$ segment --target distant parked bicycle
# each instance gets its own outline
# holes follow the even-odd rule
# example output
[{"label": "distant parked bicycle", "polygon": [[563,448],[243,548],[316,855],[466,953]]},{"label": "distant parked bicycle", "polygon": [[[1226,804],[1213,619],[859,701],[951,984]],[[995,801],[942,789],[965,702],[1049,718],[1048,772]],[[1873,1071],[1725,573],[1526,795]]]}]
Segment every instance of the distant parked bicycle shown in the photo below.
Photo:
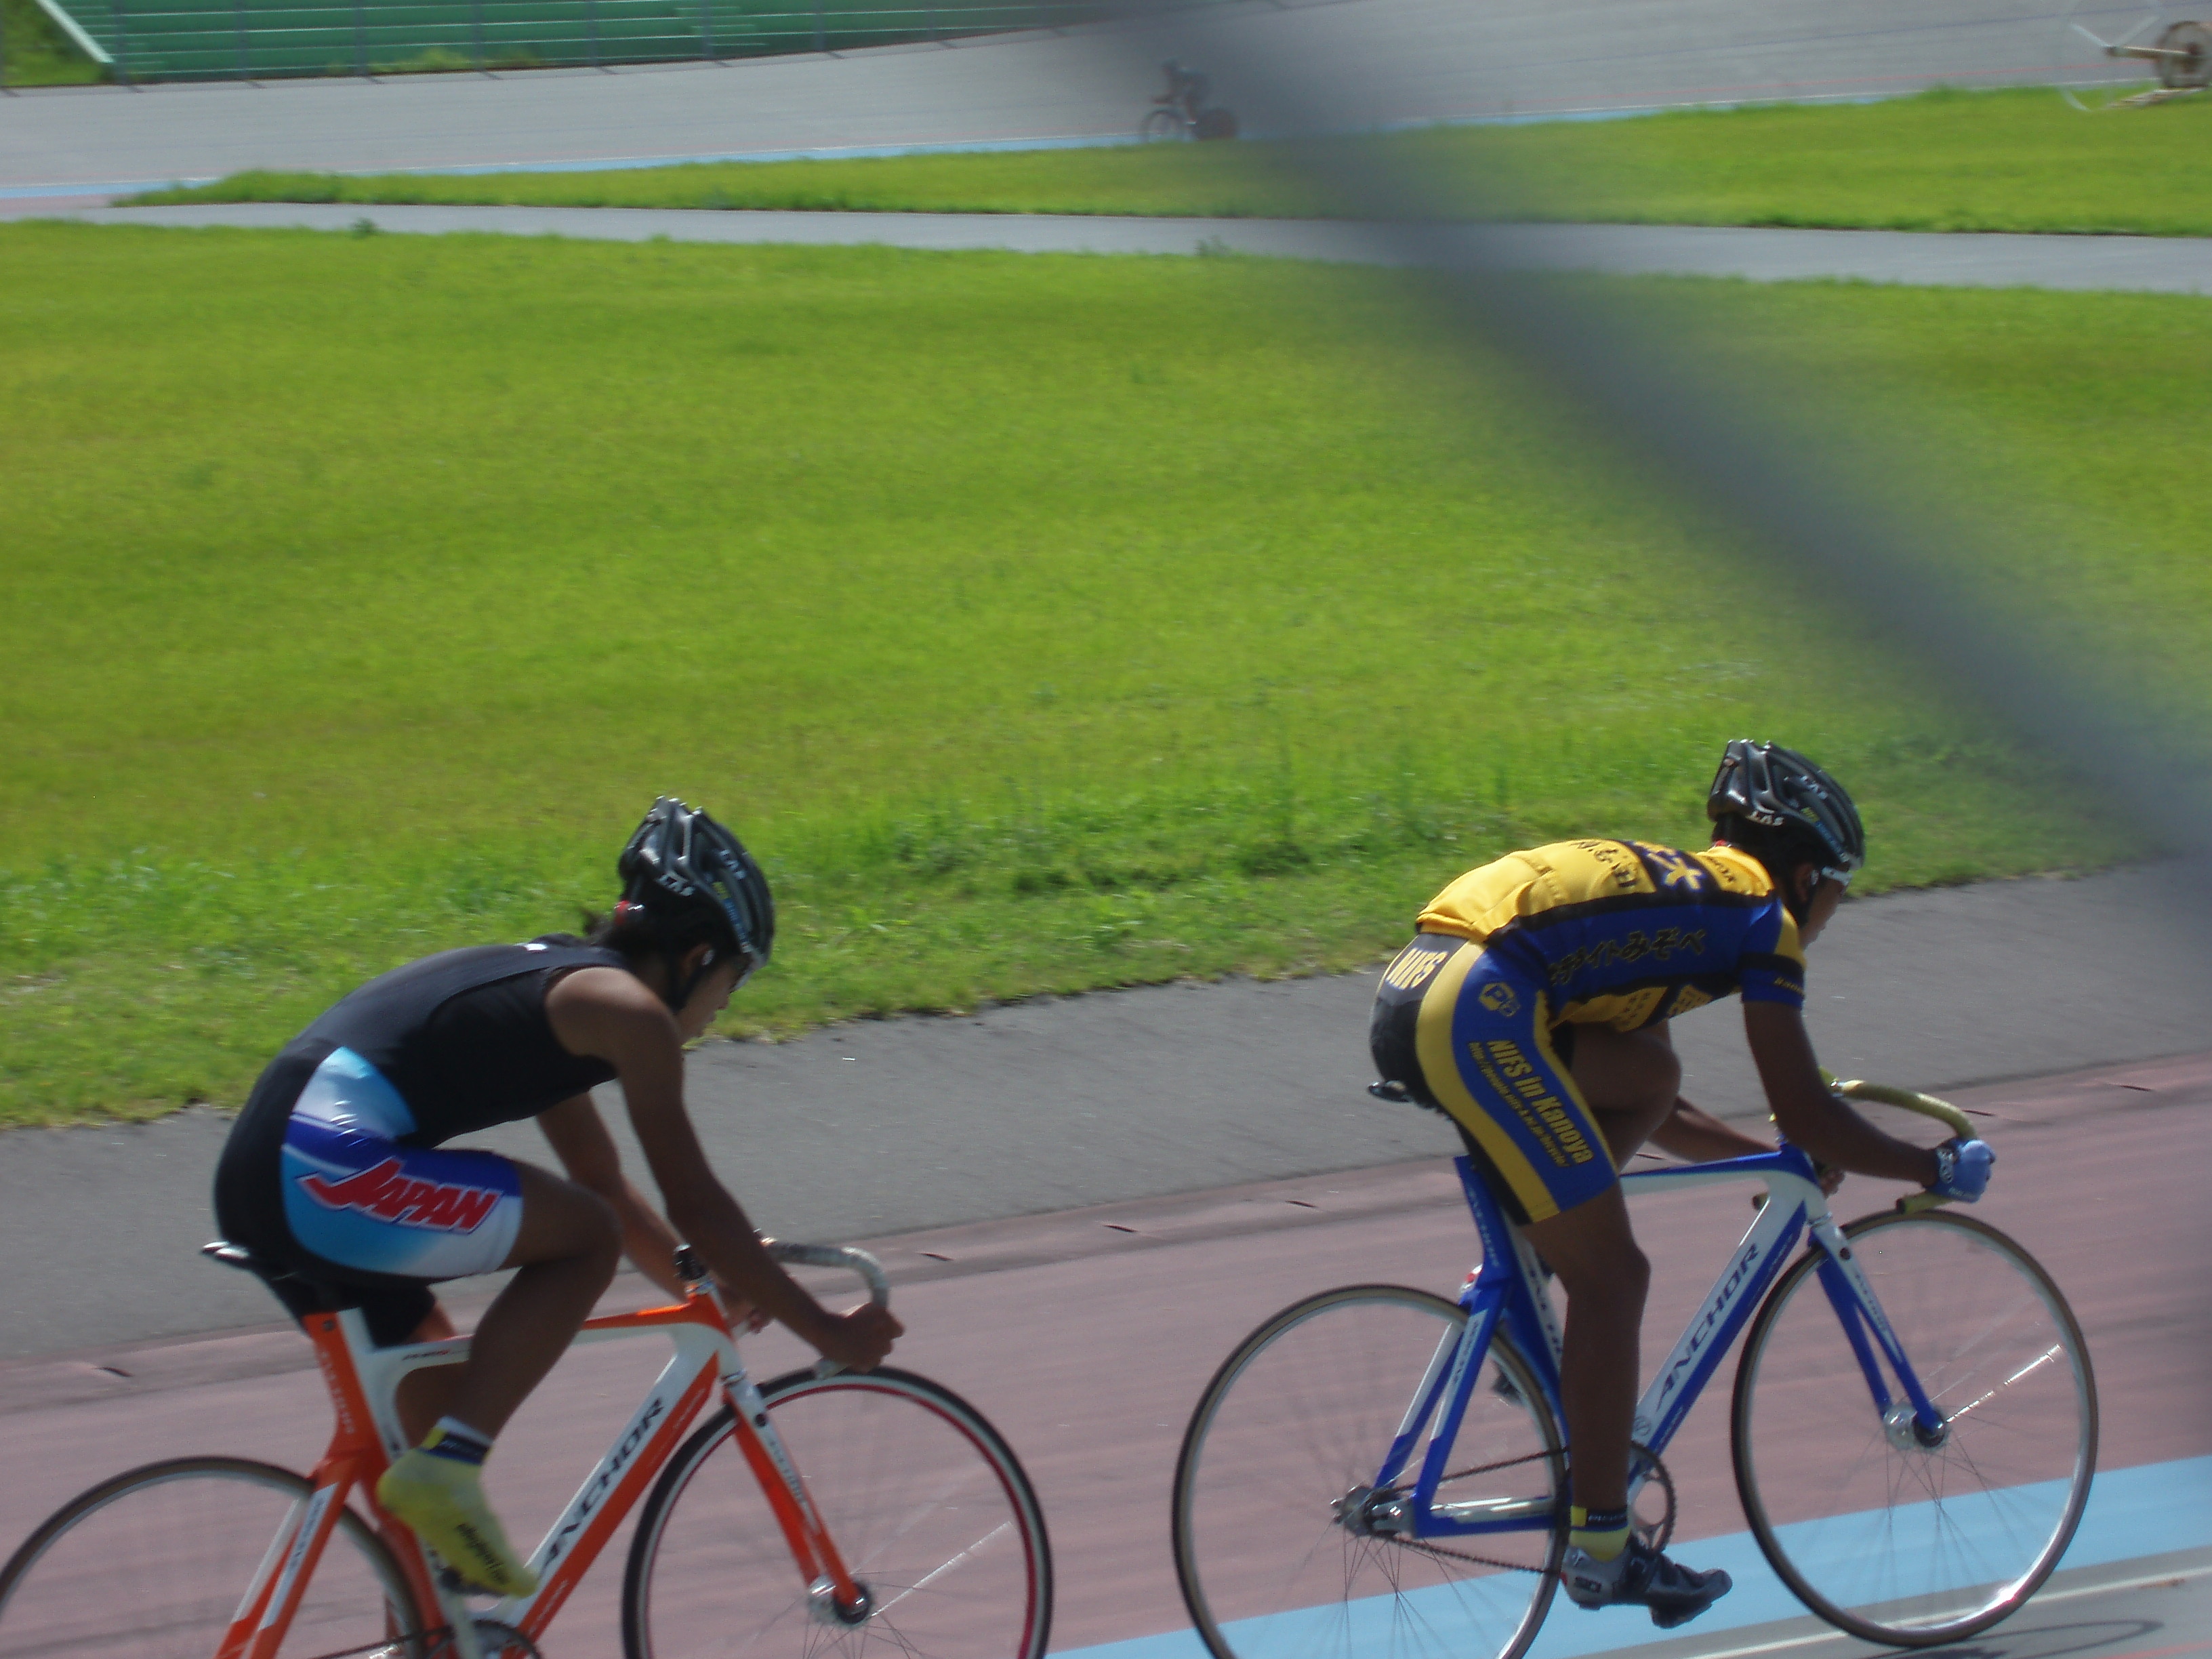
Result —
[{"label": "distant parked bicycle", "polygon": [[[1630,1486],[1632,1524],[1660,1550],[1674,1526],[1674,1486],[1660,1457],[1746,1322],[1751,1326],[1735,1378],[1732,1447],[1737,1487],[1755,1540],[1777,1573],[1808,1609],[1862,1639],[1913,1648],[1958,1642],[2021,1607],[2056,1566],[2080,1520],[2095,1462],[2098,1413],[2090,1362],[2079,1327],[2051,1279],[2017,1244],[1978,1220],[1934,1210],[1926,1194],[1838,1228],[1808,1154],[1788,1143],[1772,1152],[1626,1175],[1632,1193],[1750,1178],[1765,1182],[1764,1205],[1637,1408]],[[1180,1583],[1198,1632],[1216,1659],[1516,1659],[1534,1639],[1553,1601],[1569,1533],[1558,1325],[1540,1264],[1466,1157],[1456,1161],[1484,1257],[1455,1302],[1409,1287],[1350,1285],[1297,1302],[1259,1327],[1223,1364],[1194,1412],[1176,1474],[1171,1529]],[[1947,1103],[1904,1091],[1844,1082],[1835,1091],[1936,1117],[1965,1137],[1973,1127]]]},{"label": "distant parked bicycle", "polygon": [[1190,139],[1229,139],[1237,137],[1237,125],[1234,113],[1224,108],[1207,106],[1206,100],[1210,92],[1210,77],[1200,70],[1186,68],[1172,59],[1163,64],[1168,89],[1152,99],[1155,106],[1145,118],[1139,131],[1145,142],[1157,142]]}]

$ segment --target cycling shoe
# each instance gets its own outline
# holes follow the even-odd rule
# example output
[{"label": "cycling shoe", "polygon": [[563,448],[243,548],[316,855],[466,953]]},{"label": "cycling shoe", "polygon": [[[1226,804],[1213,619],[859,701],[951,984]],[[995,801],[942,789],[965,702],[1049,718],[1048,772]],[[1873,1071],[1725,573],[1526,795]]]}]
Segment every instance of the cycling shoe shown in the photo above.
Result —
[{"label": "cycling shoe", "polygon": [[516,1555],[484,1499],[477,1468],[417,1448],[404,1454],[386,1470],[375,1487],[378,1504],[417,1534],[472,1589],[502,1596],[529,1595],[537,1588],[537,1577]]},{"label": "cycling shoe", "polygon": [[1700,1573],[1680,1566],[1644,1541],[1632,1536],[1626,1550],[1611,1561],[1601,1561],[1579,1548],[1569,1548],[1561,1569],[1561,1583],[1570,1599],[1581,1607],[1592,1610],[1606,1606],[1642,1606],[1649,1608],[1654,1626],[1670,1629],[1694,1619],[1733,1587],[1729,1575],[1717,1569]]}]

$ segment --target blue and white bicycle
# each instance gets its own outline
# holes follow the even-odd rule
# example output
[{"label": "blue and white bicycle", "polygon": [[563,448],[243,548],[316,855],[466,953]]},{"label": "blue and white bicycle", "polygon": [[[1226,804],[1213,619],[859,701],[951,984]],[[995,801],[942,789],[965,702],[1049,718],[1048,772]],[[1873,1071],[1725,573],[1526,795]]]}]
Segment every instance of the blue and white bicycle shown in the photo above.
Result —
[{"label": "blue and white bicycle", "polygon": [[[1731,1449],[1743,1510],[1766,1560],[1808,1609],[1853,1636],[1899,1646],[1936,1646],[1987,1629],[2021,1607],[2057,1565],[2080,1520],[2094,1467],[2098,1417],[2093,1371],[2079,1327],[2051,1279],[2015,1243],[1988,1225],[1917,1196],[1839,1228],[1804,1152],[1786,1145],[1773,1153],[1628,1174],[1631,1194],[1748,1178],[1765,1183],[1760,1212],[1638,1406],[1632,1516],[1661,1548],[1674,1528],[1674,1489],[1660,1457],[1747,1321],[1735,1386]],[[1464,1158],[1457,1163],[1484,1255],[1456,1303],[1416,1289],[1361,1284],[1299,1301],[1261,1325],[1218,1369],[1188,1427],[1176,1478],[1172,1534],[1181,1586],[1197,1629],[1216,1659],[1517,1659],[1534,1638],[1552,1603],[1565,1543],[1566,1447],[1558,1393],[1559,1328],[1534,1255]],[[1973,1133],[1955,1108],[1908,1091],[1847,1082],[1838,1094],[1903,1108]]]}]

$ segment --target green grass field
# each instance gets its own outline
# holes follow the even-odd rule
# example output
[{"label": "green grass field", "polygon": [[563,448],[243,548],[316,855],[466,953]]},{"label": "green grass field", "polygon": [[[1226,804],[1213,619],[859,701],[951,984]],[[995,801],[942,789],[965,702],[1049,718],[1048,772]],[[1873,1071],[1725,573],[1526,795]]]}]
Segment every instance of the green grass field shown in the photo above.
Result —
[{"label": "green grass field", "polygon": [[[2212,99],[2085,115],[2046,88],[1971,93],[1943,91],[1869,105],[1767,106],[1668,113],[1627,120],[1437,129],[1366,140],[1452,179],[1481,179],[1509,216],[1553,220],[2197,235],[2212,234],[2212,192],[2203,189],[2199,160],[2212,136]],[[270,200],[829,210],[1298,216],[1331,210],[1298,179],[1273,167],[1267,146],[1208,144],[679,167],[635,170],[462,177],[244,173],[200,189],[147,196],[148,202]]]},{"label": "green grass field", "polygon": [[[1867,640],[1799,617],[1504,369],[1452,379],[1382,274],[1238,258],[1127,259],[92,228],[0,224],[0,1122],[56,1121],[236,1101],[273,1048],[358,979],[433,948],[557,927],[609,899],[612,852],[654,793],[676,790],[729,817],[764,858],[784,906],[778,959],[731,1011],[730,1031],[783,1031],[826,1018],[1206,974],[1310,970],[1373,960],[1444,878],[1516,843],[1593,830],[1686,839],[1719,742],[1745,731],[1782,735],[1828,760],[1861,793],[1876,837],[1869,888],[2096,864],[2133,850]],[[2054,563],[2017,579],[2063,584],[2082,623],[2187,708],[2203,707],[2206,572],[2194,414],[2212,349],[2204,302],[2180,298],[1680,283],[1631,289],[1695,312],[1726,307],[1728,350],[1759,372],[1820,384],[1850,416],[1940,457],[1942,489],[2053,539]]]},{"label": "green grass field", "polygon": [[0,0],[0,42],[4,42],[5,64],[0,66],[0,83],[13,86],[91,84],[106,79],[106,71],[77,49],[33,0]]}]

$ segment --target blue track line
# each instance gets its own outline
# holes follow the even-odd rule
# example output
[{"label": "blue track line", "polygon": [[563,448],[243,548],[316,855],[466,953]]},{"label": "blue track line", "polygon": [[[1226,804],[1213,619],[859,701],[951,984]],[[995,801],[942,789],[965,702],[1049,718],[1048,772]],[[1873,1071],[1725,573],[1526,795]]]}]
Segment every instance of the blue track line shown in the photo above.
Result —
[{"label": "blue track line", "polygon": [[[2099,1565],[2212,1546],[2212,1455],[2099,1473],[2083,1519],[2062,1564],[2067,1569]],[[1697,1569],[1725,1568],[1735,1588],[1697,1624],[1698,1632],[1717,1632],[1803,1617],[1806,1609],[1772,1572],[1748,1531],[1681,1544],[1677,1553]],[[1640,1609],[1618,1608],[1591,1613],[1571,1607],[1557,1601],[1528,1659],[1571,1659],[1680,1638],[1682,1632],[1657,1630]],[[1058,1659],[1209,1659],[1195,1632],[1186,1629],[1060,1652]]]}]

